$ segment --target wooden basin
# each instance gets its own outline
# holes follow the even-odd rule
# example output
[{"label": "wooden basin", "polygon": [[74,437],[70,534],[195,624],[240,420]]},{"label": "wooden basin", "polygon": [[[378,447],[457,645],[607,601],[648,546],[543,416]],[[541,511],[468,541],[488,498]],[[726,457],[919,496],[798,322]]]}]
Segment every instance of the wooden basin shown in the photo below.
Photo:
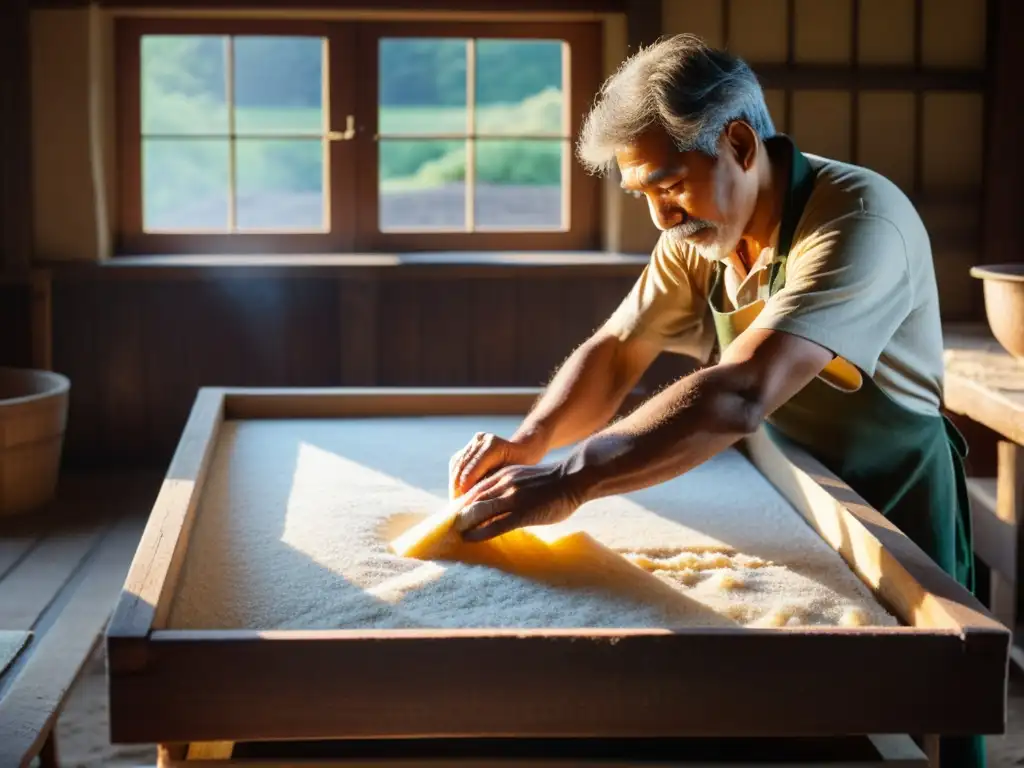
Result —
[{"label": "wooden basin", "polygon": [[995,338],[1008,353],[1019,359],[1024,359],[1024,263],[973,266],[969,274],[982,280],[987,321]]},{"label": "wooden basin", "polygon": [[45,371],[0,367],[0,515],[12,515],[32,510],[51,500],[56,490],[68,408],[69,380],[62,375]]}]

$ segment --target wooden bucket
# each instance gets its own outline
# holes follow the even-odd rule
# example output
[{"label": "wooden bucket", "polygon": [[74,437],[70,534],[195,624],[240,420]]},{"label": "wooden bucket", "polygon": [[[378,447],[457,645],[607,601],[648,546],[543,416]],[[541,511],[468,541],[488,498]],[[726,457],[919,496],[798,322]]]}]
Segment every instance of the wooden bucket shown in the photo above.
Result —
[{"label": "wooden bucket", "polygon": [[56,492],[67,417],[70,382],[64,375],[46,371],[0,367],[0,515],[11,515],[33,510],[51,500]]}]

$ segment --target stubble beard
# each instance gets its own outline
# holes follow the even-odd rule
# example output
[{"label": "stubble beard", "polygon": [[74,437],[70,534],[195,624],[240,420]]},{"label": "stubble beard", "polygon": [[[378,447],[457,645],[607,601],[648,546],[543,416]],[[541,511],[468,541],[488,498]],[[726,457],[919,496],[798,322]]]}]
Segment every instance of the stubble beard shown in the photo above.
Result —
[{"label": "stubble beard", "polygon": [[[712,262],[720,262],[725,260],[734,252],[742,238],[742,234],[734,232],[729,228],[705,220],[692,219],[671,229],[669,234],[678,245],[688,245],[694,249],[700,257]],[[710,238],[704,233],[712,232]],[[696,235],[701,235],[700,239],[696,239]]]}]

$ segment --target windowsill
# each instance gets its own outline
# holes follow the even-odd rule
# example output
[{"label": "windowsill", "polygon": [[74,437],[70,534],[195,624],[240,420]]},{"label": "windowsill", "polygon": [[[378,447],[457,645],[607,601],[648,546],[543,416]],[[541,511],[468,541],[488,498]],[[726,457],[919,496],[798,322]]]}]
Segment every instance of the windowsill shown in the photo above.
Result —
[{"label": "windowsill", "polygon": [[217,255],[213,254],[118,256],[102,262],[56,261],[36,262],[35,268],[67,274],[147,277],[165,274],[226,277],[239,276],[288,276],[308,277],[313,275],[402,277],[425,276],[468,277],[519,273],[523,271],[583,273],[589,275],[636,275],[649,259],[649,254],[627,254],[599,251],[559,252],[481,251],[460,252]]}]

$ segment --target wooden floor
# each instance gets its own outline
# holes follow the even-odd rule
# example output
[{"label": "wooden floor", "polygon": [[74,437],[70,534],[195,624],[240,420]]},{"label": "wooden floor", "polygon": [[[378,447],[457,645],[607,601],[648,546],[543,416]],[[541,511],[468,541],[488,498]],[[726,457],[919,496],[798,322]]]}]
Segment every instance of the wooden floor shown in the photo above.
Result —
[{"label": "wooden floor", "polygon": [[59,713],[60,705],[96,646],[119,593],[160,483],[160,476],[146,473],[64,475],[55,502],[33,513],[13,518],[0,518],[0,629],[28,632],[30,637],[18,656],[0,674],[0,765],[25,765],[25,755],[37,752]]}]

